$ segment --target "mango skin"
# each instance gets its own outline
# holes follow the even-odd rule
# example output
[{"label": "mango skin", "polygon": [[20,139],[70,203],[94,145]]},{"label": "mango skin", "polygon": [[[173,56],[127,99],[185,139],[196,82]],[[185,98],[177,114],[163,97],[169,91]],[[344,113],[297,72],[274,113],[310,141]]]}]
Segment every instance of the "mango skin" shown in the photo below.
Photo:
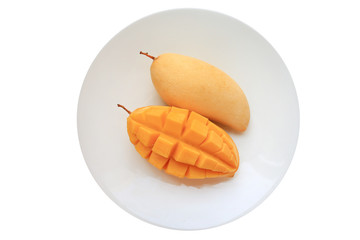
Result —
[{"label": "mango skin", "polygon": [[248,102],[244,93],[240,87],[231,77],[221,70],[201,60],[191,57],[173,53],[165,53],[154,59],[150,69],[152,81],[156,90],[163,100],[169,105],[183,108],[200,113],[202,115],[207,117],[212,120],[228,126],[237,131],[243,132],[247,129],[250,118],[250,111]]}]

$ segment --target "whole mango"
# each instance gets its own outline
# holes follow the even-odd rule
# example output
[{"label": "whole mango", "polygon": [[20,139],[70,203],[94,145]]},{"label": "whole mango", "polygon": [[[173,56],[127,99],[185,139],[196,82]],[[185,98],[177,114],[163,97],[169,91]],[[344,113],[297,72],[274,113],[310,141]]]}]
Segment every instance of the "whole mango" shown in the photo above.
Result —
[{"label": "whole mango", "polygon": [[246,131],[250,118],[250,111],[247,99],[243,91],[237,83],[231,77],[221,70],[201,60],[191,57],[173,53],[167,53],[154,57],[146,53],[139,52],[153,59],[153,61],[150,69],[152,81],[157,91],[163,100],[169,105],[183,108],[198,112],[200,114],[207,117],[212,120],[229,126],[237,131]]}]

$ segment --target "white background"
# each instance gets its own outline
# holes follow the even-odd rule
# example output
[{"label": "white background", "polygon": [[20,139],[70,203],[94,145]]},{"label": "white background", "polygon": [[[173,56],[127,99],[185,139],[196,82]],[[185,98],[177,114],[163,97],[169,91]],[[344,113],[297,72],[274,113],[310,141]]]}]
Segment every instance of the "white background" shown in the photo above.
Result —
[{"label": "white background", "polygon": [[[0,8],[0,157],[0,239],[201,239],[360,239],[360,205],[360,106],[360,10],[355,1],[225,1],[163,1],[159,0],[143,1],[0,1]],[[301,121],[299,142],[293,161],[284,179],[270,197],[252,212],[237,220],[222,226],[202,231],[182,231],[165,229],[144,222],[128,214],[109,199],[95,182],[87,168],[78,143],[76,123],[77,102],[82,82],[91,63],[103,46],[117,33],[125,27],[140,18],[159,11],[182,7],[191,7],[215,10],[237,18],[255,29],[269,41],[283,58],[293,78],[299,97]]]}]

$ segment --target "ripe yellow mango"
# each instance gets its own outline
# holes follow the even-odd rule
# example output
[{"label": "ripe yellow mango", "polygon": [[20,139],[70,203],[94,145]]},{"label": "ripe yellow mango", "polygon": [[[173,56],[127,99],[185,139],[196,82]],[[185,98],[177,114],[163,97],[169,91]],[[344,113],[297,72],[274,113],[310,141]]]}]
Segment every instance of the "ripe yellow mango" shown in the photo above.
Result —
[{"label": "ripe yellow mango", "polygon": [[233,177],[239,166],[239,154],[235,143],[227,133],[206,118],[195,112],[180,108],[165,106],[149,106],[140,108],[131,112],[121,105],[117,105],[129,113],[127,120],[127,131],[131,142],[139,154],[158,169],[164,169],[166,173],[178,177],[196,179],[223,177]]},{"label": "ripe yellow mango", "polygon": [[214,121],[227,125],[237,131],[245,131],[248,125],[250,117],[249,105],[246,96],[240,87],[231,77],[221,70],[201,60],[192,57],[171,53],[166,53],[156,57],[140,52],[141,53],[153,59],[153,61],[150,69],[151,73],[151,77],[155,88],[161,97],[168,105],[189,109],[209,118]]}]

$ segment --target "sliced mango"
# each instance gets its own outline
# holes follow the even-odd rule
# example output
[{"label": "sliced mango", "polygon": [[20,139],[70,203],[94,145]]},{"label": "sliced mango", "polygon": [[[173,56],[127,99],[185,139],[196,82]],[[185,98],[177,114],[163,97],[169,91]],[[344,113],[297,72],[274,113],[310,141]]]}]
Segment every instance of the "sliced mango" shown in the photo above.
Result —
[{"label": "sliced mango", "polygon": [[230,177],[234,175],[239,166],[239,155],[235,144],[229,135],[222,129],[211,122],[206,118],[195,112],[175,107],[159,106],[151,106],[134,110],[129,116],[127,122],[127,129],[130,141],[134,144],[137,152],[151,164],[160,169],[164,169],[166,173],[181,178],[198,179],[220,177]]}]

